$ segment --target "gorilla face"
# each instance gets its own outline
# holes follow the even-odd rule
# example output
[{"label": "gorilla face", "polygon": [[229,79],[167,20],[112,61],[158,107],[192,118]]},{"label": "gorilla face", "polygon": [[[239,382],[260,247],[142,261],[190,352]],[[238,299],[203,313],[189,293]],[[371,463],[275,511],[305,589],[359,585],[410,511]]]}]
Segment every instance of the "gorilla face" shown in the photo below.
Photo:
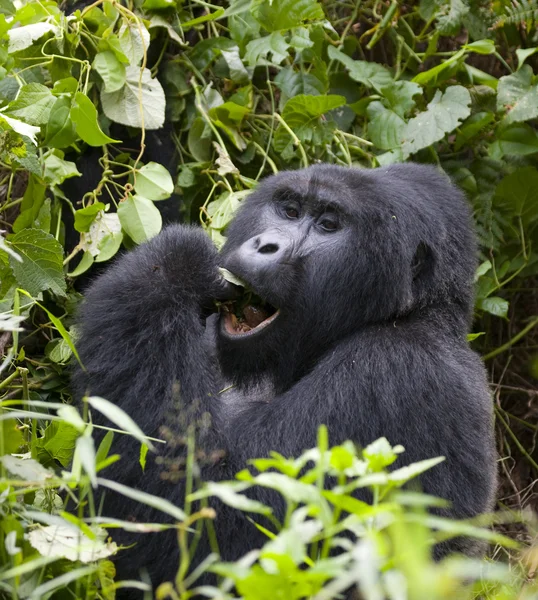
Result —
[{"label": "gorilla face", "polygon": [[409,181],[409,165],[375,170],[353,170],[327,165],[319,165],[301,171],[281,173],[262,182],[240,210],[228,229],[228,240],[221,253],[220,264],[247,283],[248,291],[221,313],[219,332],[219,348],[224,367],[229,363],[231,373],[243,373],[250,368],[258,373],[269,365],[282,374],[285,361],[306,368],[333,344],[368,324],[391,322],[433,303],[459,302],[465,312],[470,309],[472,293],[468,284],[474,268],[474,248],[472,234],[460,226],[469,219],[465,204],[443,176],[417,166],[415,176]]}]

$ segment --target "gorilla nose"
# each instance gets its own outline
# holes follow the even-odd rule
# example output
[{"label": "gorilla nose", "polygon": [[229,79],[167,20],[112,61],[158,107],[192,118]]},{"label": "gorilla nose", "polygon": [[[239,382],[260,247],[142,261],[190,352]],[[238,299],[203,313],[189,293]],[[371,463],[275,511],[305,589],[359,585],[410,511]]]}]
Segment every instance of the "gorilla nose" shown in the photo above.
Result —
[{"label": "gorilla nose", "polygon": [[256,255],[270,255],[266,257],[276,258],[287,251],[292,241],[281,233],[276,231],[269,231],[257,236],[256,236],[247,242]]}]

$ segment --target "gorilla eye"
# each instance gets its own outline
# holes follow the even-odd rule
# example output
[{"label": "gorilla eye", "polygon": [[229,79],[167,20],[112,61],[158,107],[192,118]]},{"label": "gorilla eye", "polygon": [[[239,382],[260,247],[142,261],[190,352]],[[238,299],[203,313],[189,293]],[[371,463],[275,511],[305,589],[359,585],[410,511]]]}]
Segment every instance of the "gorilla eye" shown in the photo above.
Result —
[{"label": "gorilla eye", "polygon": [[286,215],[289,219],[295,219],[299,218],[299,211],[297,207],[292,205],[285,207],[284,211]]},{"label": "gorilla eye", "polygon": [[327,232],[334,232],[338,230],[339,226],[338,220],[336,215],[330,214],[326,214],[321,217],[317,225],[323,230]]}]

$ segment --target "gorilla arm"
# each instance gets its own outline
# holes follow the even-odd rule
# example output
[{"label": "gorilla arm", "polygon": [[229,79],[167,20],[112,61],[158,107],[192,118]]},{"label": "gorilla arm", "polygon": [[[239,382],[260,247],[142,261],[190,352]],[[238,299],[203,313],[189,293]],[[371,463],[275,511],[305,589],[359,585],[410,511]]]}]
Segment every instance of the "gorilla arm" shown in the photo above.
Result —
[{"label": "gorilla arm", "polygon": [[79,397],[85,394],[102,396],[125,410],[148,435],[157,435],[176,398],[184,405],[196,400],[200,401],[202,410],[209,394],[219,390],[219,371],[208,341],[204,338],[205,324],[202,317],[203,307],[221,294],[225,286],[217,270],[217,251],[202,230],[180,226],[173,226],[166,229],[156,238],[125,255],[95,281],[88,291],[79,315],[79,339],[77,347],[86,372],[77,367],[74,378],[76,392]]},{"label": "gorilla arm", "polygon": [[230,428],[230,473],[244,467],[247,458],[267,456],[273,448],[286,456],[295,457],[316,444],[317,427],[327,424],[331,446],[349,439],[363,447],[384,435],[392,445],[402,444],[406,451],[395,463],[394,468],[431,457],[446,456],[446,461],[422,475],[420,483],[425,492],[450,500],[453,506],[446,513],[459,518],[466,518],[491,509],[495,489],[494,448],[491,404],[480,359],[467,346],[432,323],[394,323],[371,327],[342,342],[322,359],[313,370],[286,392],[268,403],[252,405],[240,415]]}]

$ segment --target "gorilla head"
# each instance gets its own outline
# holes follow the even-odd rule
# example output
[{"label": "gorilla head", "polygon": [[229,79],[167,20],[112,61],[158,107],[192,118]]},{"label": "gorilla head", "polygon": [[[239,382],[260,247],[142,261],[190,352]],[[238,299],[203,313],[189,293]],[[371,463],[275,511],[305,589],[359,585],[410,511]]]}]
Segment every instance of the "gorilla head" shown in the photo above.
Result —
[{"label": "gorilla head", "polygon": [[247,283],[247,294],[225,308],[220,320],[219,345],[224,371],[236,380],[269,367],[283,386],[290,382],[282,377],[296,378],[332,344],[368,324],[382,323],[408,315],[429,305],[445,306],[453,319],[466,319],[471,309],[475,249],[468,208],[463,198],[436,169],[418,165],[401,165],[375,170],[352,170],[329,165],[318,165],[301,171],[281,173],[265,180],[248,199],[229,227],[228,240],[221,253],[221,265]]}]

